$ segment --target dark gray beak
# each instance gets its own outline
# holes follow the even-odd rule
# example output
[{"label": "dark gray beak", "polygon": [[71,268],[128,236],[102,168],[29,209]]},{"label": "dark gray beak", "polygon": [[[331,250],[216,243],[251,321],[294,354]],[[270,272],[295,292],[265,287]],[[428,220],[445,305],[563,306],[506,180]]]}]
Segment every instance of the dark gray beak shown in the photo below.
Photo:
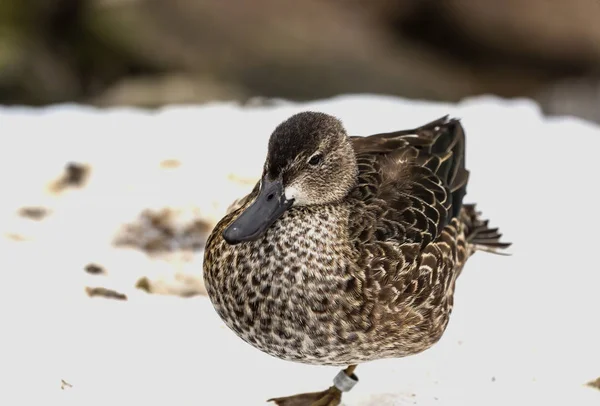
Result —
[{"label": "dark gray beak", "polygon": [[292,206],[294,200],[286,200],[283,185],[281,180],[270,181],[263,177],[258,195],[253,203],[249,206],[223,231],[222,235],[226,242],[233,245],[238,243],[256,240],[288,209]]}]

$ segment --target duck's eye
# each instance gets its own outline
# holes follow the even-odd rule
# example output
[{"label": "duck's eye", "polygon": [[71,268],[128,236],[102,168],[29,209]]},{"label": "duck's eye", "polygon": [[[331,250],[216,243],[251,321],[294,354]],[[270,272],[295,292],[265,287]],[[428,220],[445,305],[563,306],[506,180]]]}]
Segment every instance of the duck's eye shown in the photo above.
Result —
[{"label": "duck's eye", "polygon": [[309,165],[315,166],[321,163],[323,157],[321,153],[315,153],[308,161]]}]

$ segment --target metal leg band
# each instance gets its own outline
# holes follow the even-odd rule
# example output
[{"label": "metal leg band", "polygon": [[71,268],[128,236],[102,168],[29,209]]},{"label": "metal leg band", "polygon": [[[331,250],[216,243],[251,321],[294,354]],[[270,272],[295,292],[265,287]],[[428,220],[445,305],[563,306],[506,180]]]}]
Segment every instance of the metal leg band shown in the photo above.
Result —
[{"label": "metal leg band", "polygon": [[349,376],[342,370],[335,377],[333,382],[335,387],[336,387],[342,392],[347,392],[351,390],[358,382],[358,377],[353,374]]}]

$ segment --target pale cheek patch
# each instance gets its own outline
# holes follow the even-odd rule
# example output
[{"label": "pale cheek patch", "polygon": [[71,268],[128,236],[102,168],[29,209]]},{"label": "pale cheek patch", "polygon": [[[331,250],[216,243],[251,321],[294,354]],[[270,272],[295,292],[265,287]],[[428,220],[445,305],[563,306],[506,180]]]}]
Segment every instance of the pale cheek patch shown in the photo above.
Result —
[{"label": "pale cheek patch", "polygon": [[305,194],[302,191],[302,190],[294,186],[290,186],[285,189],[285,196],[287,200],[295,199],[294,204],[295,205],[302,205],[307,203]]}]

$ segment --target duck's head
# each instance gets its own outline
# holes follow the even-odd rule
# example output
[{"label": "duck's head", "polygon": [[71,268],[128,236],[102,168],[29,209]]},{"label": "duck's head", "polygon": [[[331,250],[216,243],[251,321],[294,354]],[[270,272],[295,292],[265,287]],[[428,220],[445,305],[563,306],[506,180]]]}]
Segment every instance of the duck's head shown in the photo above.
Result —
[{"label": "duck's head", "polygon": [[346,132],[339,120],[324,113],[304,112],[292,116],[277,127],[269,139],[268,152],[259,186],[257,198],[223,231],[223,238],[230,244],[256,240],[279,218],[291,207],[329,204],[343,199],[355,184],[358,170],[354,151]]}]

